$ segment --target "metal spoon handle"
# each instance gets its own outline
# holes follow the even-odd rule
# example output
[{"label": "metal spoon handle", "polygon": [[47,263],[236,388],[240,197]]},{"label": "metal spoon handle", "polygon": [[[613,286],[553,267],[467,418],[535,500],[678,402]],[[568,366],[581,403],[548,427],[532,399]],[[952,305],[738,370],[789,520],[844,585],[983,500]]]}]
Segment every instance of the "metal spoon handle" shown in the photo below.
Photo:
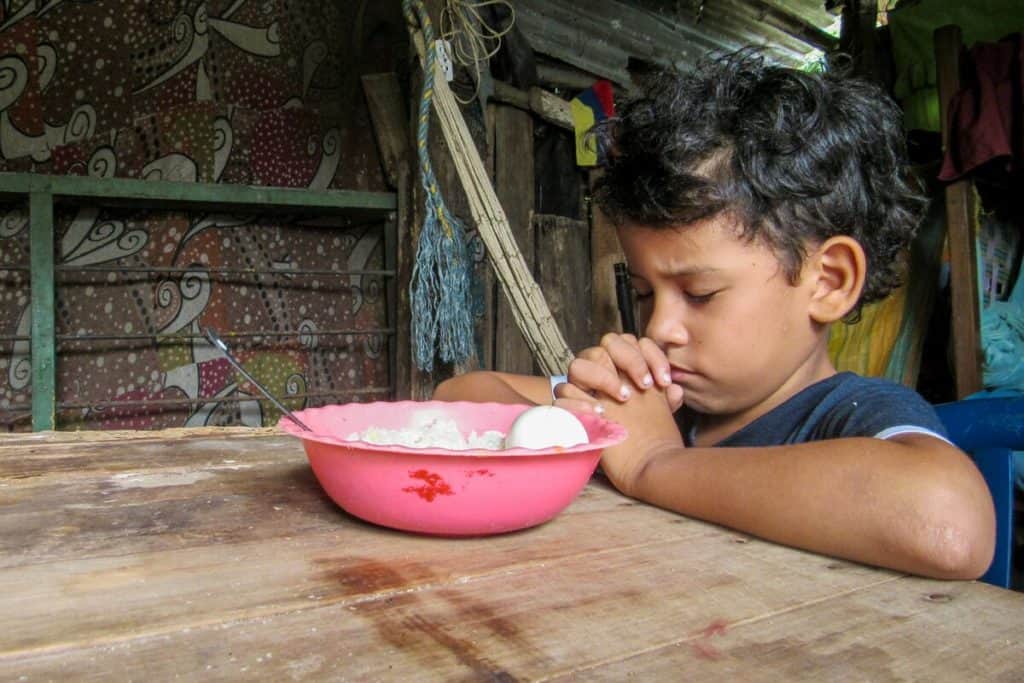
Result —
[{"label": "metal spoon handle", "polygon": [[220,351],[233,367],[237,370],[250,382],[254,385],[287,417],[300,427],[306,431],[313,431],[299,419],[259,382],[247,372],[237,360],[233,357],[224,341],[219,337],[213,328],[206,327],[204,333],[207,339]]}]

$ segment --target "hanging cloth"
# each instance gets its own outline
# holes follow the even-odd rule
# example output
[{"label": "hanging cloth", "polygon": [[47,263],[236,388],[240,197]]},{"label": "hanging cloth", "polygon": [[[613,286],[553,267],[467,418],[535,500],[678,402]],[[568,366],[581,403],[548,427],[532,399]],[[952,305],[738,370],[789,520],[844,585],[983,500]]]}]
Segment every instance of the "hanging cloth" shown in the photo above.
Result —
[{"label": "hanging cloth", "polygon": [[983,347],[983,384],[986,389],[992,390],[1003,389],[1024,392],[1024,278],[1018,273],[1015,285],[1007,301],[993,301],[983,308],[980,315],[981,338]]},{"label": "hanging cloth", "polygon": [[939,179],[945,181],[956,180],[988,162],[998,159],[1005,161],[1007,171],[1018,170],[1024,167],[1024,131],[1022,127],[1023,111],[1021,107],[1024,84],[1022,69],[1024,62],[1024,43],[1020,33],[1015,33],[996,43],[976,43],[967,54],[962,87],[951,99],[949,108],[950,124],[950,135]]}]

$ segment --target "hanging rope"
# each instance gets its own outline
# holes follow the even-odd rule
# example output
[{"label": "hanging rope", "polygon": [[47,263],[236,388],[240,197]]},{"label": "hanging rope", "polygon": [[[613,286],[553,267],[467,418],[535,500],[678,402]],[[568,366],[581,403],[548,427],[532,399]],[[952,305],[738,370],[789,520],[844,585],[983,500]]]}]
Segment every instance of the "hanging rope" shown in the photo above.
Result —
[{"label": "hanging rope", "polygon": [[436,59],[432,24],[421,0],[403,0],[403,12],[411,27],[419,26],[426,43],[426,60],[419,110],[417,145],[421,179],[425,195],[425,216],[418,244],[410,287],[415,360],[420,369],[432,372],[435,354],[445,362],[456,363],[466,360],[472,354],[473,342],[472,307],[470,289],[471,271],[464,229],[460,223],[448,210],[433,172],[429,156],[428,138]]},{"label": "hanging rope", "polygon": [[[464,99],[456,95],[456,100],[465,105],[471,103],[478,95],[481,79],[482,65],[500,51],[503,36],[512,30],[515,20],[515,9],[507,0],[482,0],[475,2],[467,0],[445,0],[440,17],[441,38],[451,46],[452,60],[456,66],[461,66],[473,72],[474,89],[471,97]],[[505,8],[509,18],[505,27],[501,29],[493,28],[485,20],[479,10],[491,6],[500,6]]]},{"label": "hanging rope", "polygon": [[[573,357],[538,285],[534,279],[512,234],[511,226],[497,197],[485,167],[457,103],[446,81],[442,78],[436,81],[436,91],[432,98],[444,138],[447,143],[479,235],[485,246],[488,259],[510,305],[517,325],[543,373],[551,375],[564,374]],[[424,33],[411,23],[409,28],[413,44],[425,69],[435,63]]]}]

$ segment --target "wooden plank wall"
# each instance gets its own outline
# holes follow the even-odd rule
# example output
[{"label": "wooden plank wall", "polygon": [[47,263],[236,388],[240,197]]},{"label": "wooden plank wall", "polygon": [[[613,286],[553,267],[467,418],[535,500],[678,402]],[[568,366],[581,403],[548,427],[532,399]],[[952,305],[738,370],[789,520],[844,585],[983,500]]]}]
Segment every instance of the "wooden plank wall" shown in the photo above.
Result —
[{"label": "wooden plank wall", "polygon": [[[591,256],[591,296],[590,300],[593,332],[595,336],[594,344],[604,332],[622,331],[621,320],[617,305],[614,269],[615,263],[624,262],[625,257],[618,242],[614,228],[595,205],[590,210],[591,240],[590,246]],[[590,173],[589,184],[592,189],[597,175],[596,171]]]},{"label": "wooden plank wall", "polygon": [[591,275],[590,226],[588,222],[555,215],[535,214],[533,222],[537,247],[537,278],[541,288],[570,348],[577,351],[592,344],[593,334],[591,322]]},{"label": "wooden plank wall", "polygon": [[[517,243],[531,272],[536,273],[536,246],[532,221],[535,193],[532,115],[514,107],[494,104],[494,185],[497,196],[505,212]],[[528,346],[513,317],[512,310],[505,296],[499,291],[496,302],[494,368],[513,373],[530,374],[534,372],[534,362]]]}]

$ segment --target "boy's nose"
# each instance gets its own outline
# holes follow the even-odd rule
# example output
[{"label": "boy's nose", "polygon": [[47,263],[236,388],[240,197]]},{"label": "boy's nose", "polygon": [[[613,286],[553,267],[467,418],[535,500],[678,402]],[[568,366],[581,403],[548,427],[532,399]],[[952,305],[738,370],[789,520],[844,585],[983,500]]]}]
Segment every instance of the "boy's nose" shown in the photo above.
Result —
[{"label": "boy's nose", "polygon": [[661,347],[686,345],[689,341],[689,335],[684,321],[681,312],[670,307],[655,305],[645,327],[645,335],[654,341]]}]

